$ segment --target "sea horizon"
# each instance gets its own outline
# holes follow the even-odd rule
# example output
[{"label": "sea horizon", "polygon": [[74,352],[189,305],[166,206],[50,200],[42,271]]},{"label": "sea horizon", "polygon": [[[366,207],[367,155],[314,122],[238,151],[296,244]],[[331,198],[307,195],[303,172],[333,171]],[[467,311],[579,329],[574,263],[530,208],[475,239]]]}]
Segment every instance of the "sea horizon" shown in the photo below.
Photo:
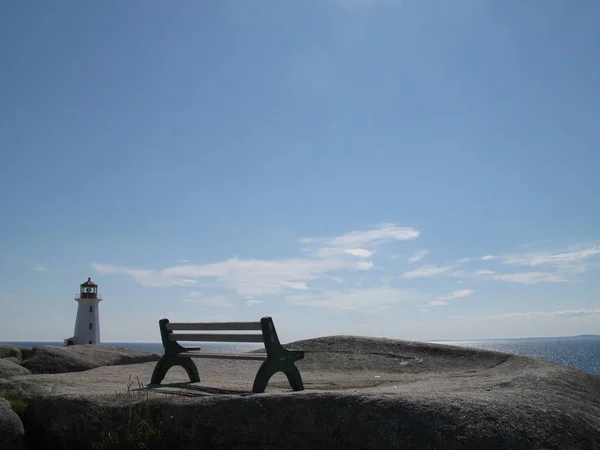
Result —
[{"label": "sea horizon", "polygon": [[[495,338],[479,338],[457,339],[417,340],[397,338],[390,338],[379,336],[371,336],[355,335],[355,336],[379,338],[391,339],[408,341],[429,343],[476,342],[503,341],[545,340],[565,339],[600,340],[600,335],[592,334],[584,334],[582,335],[554,336],[532,337],[516,337],[511,338],[507,337]],[[22,343],[30,343],[57,344],[64,345],[64,341],[19,340],[20,341],[0,341],[0,344],[20,345]],[[104,341],[99,345],[120,344],[161,344],[161,341]],[[232,343],[221,343],[224,345],[237,345]],[[309,339],[310,337],[305,339],[298,339],[292,342]]]},{"label": "sea horizon", "polygon": [[[589,374],[600,376],[600,347],[599,343],[600,335],[580,335],[578,336],[566,336],[523,338],[484,339],[456,340],[418,341],[419,342],[446,345],[454,345],[536,358],[550,361],[580,370]],[[261,348],[262,344],[219,343],[208,342],[200,345],[202,349],[212,352],[245,352]],[[161,354],[164,350],[161,342],[101,342],[100,346],[111,346],[138,350]],[[0,344],[16,345],[26,347],[49,346],[64,346],[63,341],[0,341]],[[198,343],[186,343],[186,345],[198,345]]]}]

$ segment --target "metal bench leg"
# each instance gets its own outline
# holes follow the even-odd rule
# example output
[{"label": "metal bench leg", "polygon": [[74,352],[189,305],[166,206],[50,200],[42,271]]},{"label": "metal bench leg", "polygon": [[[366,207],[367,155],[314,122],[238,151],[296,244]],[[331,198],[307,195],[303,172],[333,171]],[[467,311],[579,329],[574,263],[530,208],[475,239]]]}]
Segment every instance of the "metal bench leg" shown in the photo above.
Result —
[{"label": "metal bench leg", "polygon": [[256,375],[253,385],[252,393],[263,393],[270,379],[279,370],[270,360],[265,360],[261,365]]},{"label": "metal bench leg", "polygon": [[263,393],[271,377],[278,372],[283,372],[286,376],[291,386],[294,391],[300,391],[304,389],[302,380],[299,371],[292,362],[285,362],[281,363],[268,359],[263,362],[256,375],[252,389],[253,393]]},{"label": "metal bench leg", "polygon": [[290,364],[284,371],[290,385],[294,391],[300,391],[304,390],[303,383],[301,376],[297,368],[294,364]]},{"label": "metal bench leg", "polygon": [[196,366],[191,358],[183,356],[169,356],[163,355],[157,363],[154,369],[151,379],[151,384],[160,384],[166,375],[169,369],[176,365],[184,368],[191,382],[199,382],[200,380],[199,374]]}]

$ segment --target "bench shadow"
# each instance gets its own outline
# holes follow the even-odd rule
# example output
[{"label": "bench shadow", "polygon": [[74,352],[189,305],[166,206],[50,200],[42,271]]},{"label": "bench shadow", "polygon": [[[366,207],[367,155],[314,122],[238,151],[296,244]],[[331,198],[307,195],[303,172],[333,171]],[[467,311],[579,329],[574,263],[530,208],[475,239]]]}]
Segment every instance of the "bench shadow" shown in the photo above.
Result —
[{"label": "bench shadow", "polygon": [[[189,382],[181,382],[177,383],[148,384],[145,388],[139,388],[134,390],[141,391],[150,391],[162,394],[174,395],[175,396],[196,397],[214,395],[230,395],[245,396],[256,395],[255,393],[248,391],[232,390],[208,387]],[[178,389],[176,391],[172,389]]]}]

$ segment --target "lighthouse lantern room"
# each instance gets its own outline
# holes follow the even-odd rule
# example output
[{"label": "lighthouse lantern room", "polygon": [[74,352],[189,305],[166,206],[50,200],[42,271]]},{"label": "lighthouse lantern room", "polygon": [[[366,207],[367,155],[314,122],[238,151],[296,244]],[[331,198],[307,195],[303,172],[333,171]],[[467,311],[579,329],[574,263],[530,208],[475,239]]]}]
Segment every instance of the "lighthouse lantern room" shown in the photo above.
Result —
[{"label": "lighthouse lantern room", "polygon": [[98,285],[93,282],[89,279],[80,285],[80,292],[76,295],[75,300],[78,304],[74,333],[73,337],[64,340],[64,346],[83,344],[100,344],[100,334],[98,305],[102,298],[98,293]]}]

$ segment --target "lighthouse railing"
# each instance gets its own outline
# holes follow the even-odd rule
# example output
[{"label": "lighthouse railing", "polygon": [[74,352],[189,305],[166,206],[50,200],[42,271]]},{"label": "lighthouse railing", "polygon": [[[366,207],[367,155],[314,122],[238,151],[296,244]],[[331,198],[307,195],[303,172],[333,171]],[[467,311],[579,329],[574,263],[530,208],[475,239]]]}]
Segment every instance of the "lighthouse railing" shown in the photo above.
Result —
[{"label": "lighthouse railing", "polygon": [[[86,298],[87,297],[82,297],[82,295],[81,293],[77,293],[74,295],[74,299]],[[96,297],[97,299],[102,300],[103,300],[102,294],[97,294]]]}]

